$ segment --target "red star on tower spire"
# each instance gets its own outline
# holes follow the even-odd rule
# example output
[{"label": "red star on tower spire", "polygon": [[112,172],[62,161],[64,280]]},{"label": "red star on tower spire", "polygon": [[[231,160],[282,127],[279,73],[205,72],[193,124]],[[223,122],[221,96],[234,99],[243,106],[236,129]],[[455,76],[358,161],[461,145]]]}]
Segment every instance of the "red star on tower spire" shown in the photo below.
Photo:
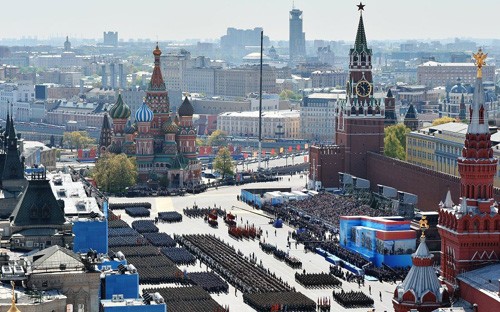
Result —
[{"label": "red star on tower spire", "polygon": [[364,11],[365,4],[364,6],[361,1],[359,5],[357,5],[358,9],[358,11]]}]

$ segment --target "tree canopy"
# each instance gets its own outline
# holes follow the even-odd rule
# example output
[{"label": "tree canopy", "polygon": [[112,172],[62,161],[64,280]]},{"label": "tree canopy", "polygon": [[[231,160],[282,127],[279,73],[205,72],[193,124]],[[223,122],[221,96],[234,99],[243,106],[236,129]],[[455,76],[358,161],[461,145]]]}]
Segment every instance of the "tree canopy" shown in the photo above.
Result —
[{"label": "tree canopy", "polygon": [[214,160],[213,164],[213,168],[218,172],[221,174],[223,179],[227,176],[230,176],[234,174],[234,163],[229,150],[227,147],[223,147],[221,148],[220,148],[217,155]]},{"label": "tree canopy", "polygon": [[135,158],[128,158],[124,153],[116,155],[111,153],[104,153],[97,161],[92,173],[92,176],[95,180],[99,188],[104,191],[114,193],[123,192],[128,187],[135,185],[137,180],[137,167]]},{"label": "tree canopy", "polygon": [[432,126],[436,126],[438,125],[447,123],[452,122],[461,122],[456,119],[451,117],[446,116],[444,117],[438,118],[434,120],[433,119]]},{"label": "tree canopy", "polygon": [[384,154],[389,157],[396,158],[401,160],[405,160],[406,156],[406,136],[411,130],[401,123],[395,125],[389,126],[384,129],[385,134],[384,141]]},{"label": "tree canopy", "polygon": [[280,94],[279,96],[281,100],[293,100],[298,101],[302,100],[302,95],[298,93],[293,92],[293,91],[286,89],[284,89]]},{"label": "tree canopy", "polygon": [[216,130],[208,137],[207,141],[208,145],[213,146],[226,146],[227,144],[227,134],[224,132],[220,130]]},{"label": "tree canopy", "polygon": [[95,143],[94,139],[89,137],[88,133],[85,131],[73,131],[71,132],[64,132],[63,135],[63,144],[68,147],[72,150],[76,148],[77,149],[86,148],[90,145]]}]

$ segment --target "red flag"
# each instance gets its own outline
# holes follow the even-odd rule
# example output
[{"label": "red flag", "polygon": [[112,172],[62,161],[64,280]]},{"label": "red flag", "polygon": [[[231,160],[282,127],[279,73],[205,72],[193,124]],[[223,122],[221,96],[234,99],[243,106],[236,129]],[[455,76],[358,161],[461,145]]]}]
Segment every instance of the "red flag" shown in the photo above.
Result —
[{"label": "red flag", "polygon": [[299,151],[300,149],[300,145],[299,143],[296,147],[296,150]]},{"label": "red flag", "polygon": [[271,155],[274,155],[275,153],[275,149],[272,149],[271,151]]},{"label": "red flag", "polygon": [[289,146],[288,149],[289,152],[292,152],[293,150],[292,146]]}]

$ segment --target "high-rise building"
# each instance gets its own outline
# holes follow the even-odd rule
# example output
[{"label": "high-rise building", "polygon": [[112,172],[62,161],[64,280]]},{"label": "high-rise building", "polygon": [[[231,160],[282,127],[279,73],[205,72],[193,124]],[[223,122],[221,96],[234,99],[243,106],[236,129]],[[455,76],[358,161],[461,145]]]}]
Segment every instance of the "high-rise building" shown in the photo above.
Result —
[{"label": "high-rise building", "polygon": [[296,62],[305,59],[306,52],[305,49],[305,34],[303,31],[303,26],[302,11],[294,8],[290,11],[289,24],[289,48],[290,62]]},{"label": "high-rise building", "polygon": [[103,45],[110,46],[118,46],[118,32],[115,32],[109,31],[107,32],[103,32]]}]

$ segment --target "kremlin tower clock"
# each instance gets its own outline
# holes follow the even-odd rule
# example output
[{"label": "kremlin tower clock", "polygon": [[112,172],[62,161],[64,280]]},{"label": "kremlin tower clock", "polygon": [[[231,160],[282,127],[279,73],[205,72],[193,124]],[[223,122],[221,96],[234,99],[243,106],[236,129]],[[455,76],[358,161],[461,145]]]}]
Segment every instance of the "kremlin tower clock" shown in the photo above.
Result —
[{"label": "kremlin tower clock", "polygon": [[344,171],[360,178],[366,178],[366,152],[383,153],[384,139],[384,126],[385,114],[380,103],[380,99],[373,98],[374,88],[372,74],[372,50],[368,47],[363,20],[363,13],[365,5],[361,3],[357,6],[360,13],[356,37],[354,45],[350,50],[349,56],[350,60],[349,67],[349,75],[346,88],[347,93],[347,97],[345,101],[338,101],[338,106],[336,112],[336,131],[335,142],[337,145],[345,147],[345,158]]}]

